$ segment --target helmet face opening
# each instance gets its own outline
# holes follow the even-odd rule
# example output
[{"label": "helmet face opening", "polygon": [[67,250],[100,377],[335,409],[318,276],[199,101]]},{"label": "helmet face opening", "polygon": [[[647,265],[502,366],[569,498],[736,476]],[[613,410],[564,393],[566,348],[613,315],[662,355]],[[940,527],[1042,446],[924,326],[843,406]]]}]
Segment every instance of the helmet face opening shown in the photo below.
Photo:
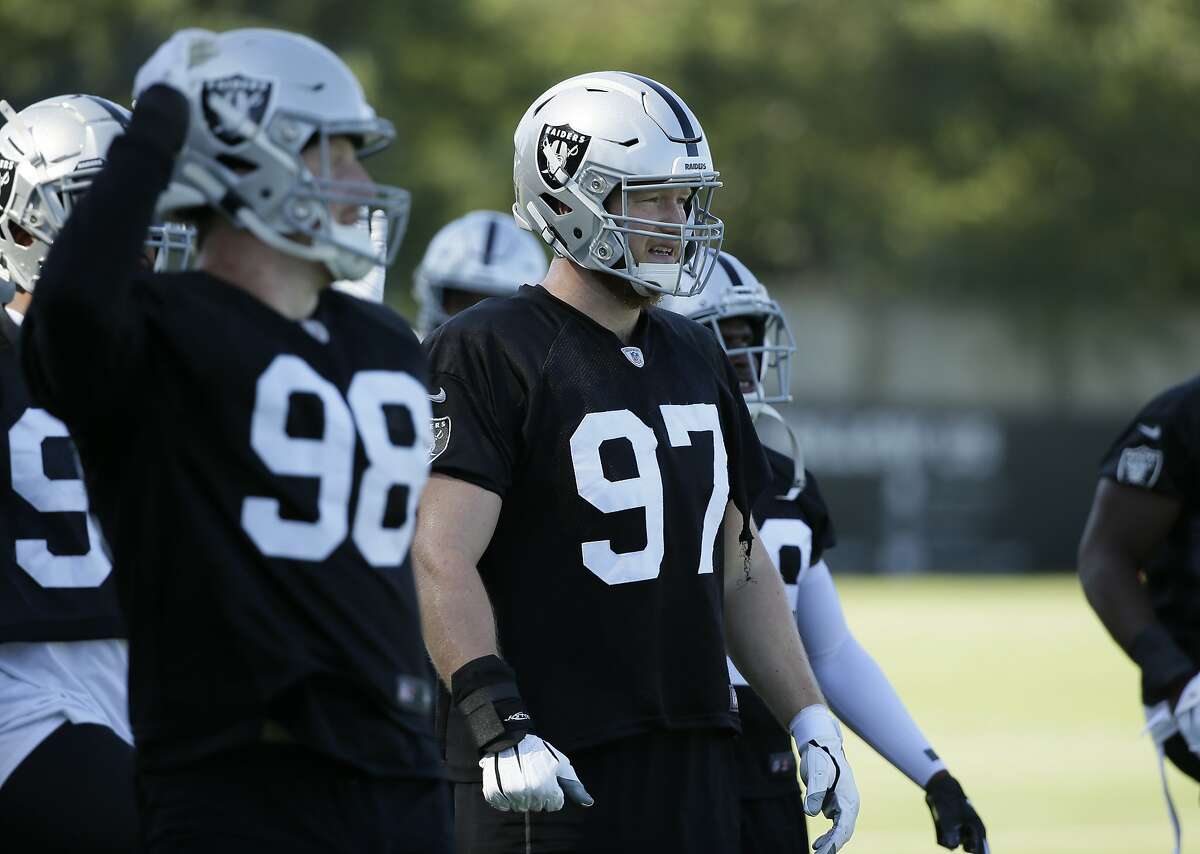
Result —
[{"label": "helmet face opening", "polygon": [[[786,319],[774,300],[755,300],[741,303],[730,303],[707,315],[693,318],[708,326],[719,339],[737,374],[748,403],[785,403],[791,401],[790,386],[790,365],[796,346]],[[732,321],[744,320],[751,330],[747,340],[731,334]]]},{"label": "helmet face opening", "polygon": [[[713,196],[720,187],[719,173],[712,172],[694,176],[621,176],[618,190],[620,194],[620,213],[606,215],[592,253],[603,261],[604,247],[614,243],[621,247],[621,258],[608,271],[627,279],[647,290],[674,296],[692,296],[703,290],[713,269],[712,257],[719,251],[723,240],[723,222],[711,213]],[[686,207],[687,219],[681,223],[635,217],[629,213],[632,194],[655,190],[691,190]],[[632,251],[631,236],[661,240],[668,237],[675,245],[673,257],[678,260],[668,264],[658,264],[643,258],[639,263]]]},{"label": "helmet face opening", "polygon": [[748,269],[729,253],[711,253],[712,276],[708,289],[701,294],[684,298],[667,298],[661,304],[663,308],[683,315],[708,327],[717,338],[737,373],[741,389],[753,413],[759,405],[791,402],[790,379],[791,360],[796,351],[795,341],[787,320],[777,302],[770,297],[766,289]]}]

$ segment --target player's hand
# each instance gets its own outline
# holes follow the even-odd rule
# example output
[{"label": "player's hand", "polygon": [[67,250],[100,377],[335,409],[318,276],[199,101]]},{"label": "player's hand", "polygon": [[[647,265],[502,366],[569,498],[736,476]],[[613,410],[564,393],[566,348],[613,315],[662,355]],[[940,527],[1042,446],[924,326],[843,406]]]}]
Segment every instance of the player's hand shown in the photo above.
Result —
[{"label": "player's hand", "polygon": [[985,828],[979,816],[967,798],[959,782],[946,771],[939,771],[926,785],[926,801],[934,821],[937,844],[951,850],[961,846],[969,854],[985,854],[989,851]]},{"label": "player's hand", "polygon": [[1173,714],[1177,728],[1192,753],[1200,756],[1200,674],[1196,674],[1187,682],[1173,708]]},{"label": "player's hand", "polygon": [[810,817],[822,813],[833,821],[833,828],[813,842],[815,854],[833,854],[843,849],[853,833],[859,810],[860,800],[854,777],[843,751],[841,729],[825,706],[814,705],[805,708],[792,720],[789,729],[796,742],[800,758],[800,775],[804,782],[804,810]]},{"label": "player's hand", "polygon": [[135,99],[147,89],[156,84],[163,84],[176,89],[192,100],[200,86],[200,77],[192,72],[203,65],[216,54],[216,33],[198,28],[189,28],[178,31],[162,44],[142,66],[135,77],[133,91]]},{"label": "player's hand", "polygon": [[529,734],[513,747],[485,755],[479,762],[483,775],[483,795],[489,805],[497,810],[519,812],[557,811],[563,807],[565,799],[584,807],[590,807],[594,802],[583,786],[566,756],[535,735]]}]

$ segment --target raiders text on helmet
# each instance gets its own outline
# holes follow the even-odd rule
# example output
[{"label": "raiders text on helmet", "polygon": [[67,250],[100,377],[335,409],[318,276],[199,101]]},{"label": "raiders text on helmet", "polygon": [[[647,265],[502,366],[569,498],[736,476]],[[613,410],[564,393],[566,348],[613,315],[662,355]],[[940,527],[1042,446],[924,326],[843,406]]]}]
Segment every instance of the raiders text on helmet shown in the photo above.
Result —
[{"label": "raiders text on helmet", "polygon": [[[110,101],[91,95],[68,95],[43,100],[17,113],[5,102],[0,102],[0,110],[6,121],[0,129],[0,281],[6,279],[10,287],[2,302],[11,299],[11,287],[33,291],[49,248],[66,221],[75,201],[89,186],[103,165],[110,143],[127,128],[129,112]],[[191,233],[182,226],[174,224],[152,227],[146,243],[156,250],[157,269],[181,268],[186,265],[192,244]]]},{"label": "raiders text on helmet", "polygon": [[[640,293],[692,294],[704,289],[714,258],[723,236],[723,223],[711,213],[713,193],[720,185],[707,140],[695,116],[677,95],[665,86],[647,78],[623,72],[596,72],[567,79],[536,99],[520,121],[514,137],[515,218],[521,226],[539,235],[559,254],[588,269],[627,278]],[[629,215],[630,193],[659,189],[691,191],[685,223],[639,219]],[[638,263],[631,253],[629,237],[637,235],[678,241],[675,264]]]},{"label": "raiders text on helmet", "polygon": [[546,253],[537,239],[517,226],[510,215],[493,211],[480,210],[471,212],[443,227],[432,239],[414,275],[414,294],[419,306],[417,326],[423,336],[448,319],[444,299],[446,290],[457,290],[489,296],[497,296],[515,293],[521,284],[537,284],[544,278],[547,267]]},{"label": "raiders text on helmet", "polygon": [[[332,179],[328,140],[341,135],[354,140],[360,159],[384,148],[394,139],[394,128],[368,105],[359,83],[344,62],[324,46],[301,35],[270,29],[242,29],[219,34],[194,28],[175,33],[142,68],[135,81],[134,94],[162,80],[183,89],[191,104],[191,125],[171,183],[157,205],[162,212],[212,206],[270,246],[293,256],[324,263],[335,279],[361,279],[373,266],[389,264],[398,250],[409,208],[409,194],[401,188]],[[386,217],[388,241],[383,251],[376,250],[368,229],[335,221],[329,205],[357,205],[365,222],[377,211]],[[320,145],[321,173],[314,175],[304,163],[300,153],[310,144]]]}]

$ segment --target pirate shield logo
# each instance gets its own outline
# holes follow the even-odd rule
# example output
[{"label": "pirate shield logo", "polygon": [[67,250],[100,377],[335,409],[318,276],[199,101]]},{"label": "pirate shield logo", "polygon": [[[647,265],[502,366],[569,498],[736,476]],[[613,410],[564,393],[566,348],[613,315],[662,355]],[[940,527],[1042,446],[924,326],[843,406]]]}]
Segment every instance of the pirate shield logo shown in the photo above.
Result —
[{"label": "pirate shield logo", "polygon": [[16,162],[12,160],[0,157],[0,212],[3,212],[7,207],[12,192],[16,177]]},{"label": "pirate shield logo", "polygon": [[447,448],[451,431],[451,421],[449,417],[440,417],[431,419],[433,440],[429,450],[429,456],[428,463],[432,464]]},{"label": "pirate shield logo", "polygon": [[1162,451],[1145,446],[1124,449],[1119,459],[1116,473],[1118,482],[1145,488],[1151,488],[1156,484],[1161,473],[1163,460]]},{"label": "pirate shield logo", "polygon": [[547,187],[553,190],[561,189],[570,177],[576,173],[590,143],[591,136],[574,131],[569,125],[554,126],[544,125],[540,135],[537,150],[537,163],[540,175]]},{"label": "pirate shield logo", "polygon": [[[204,82],[202,100],[204,117],[213,135],[226,145],[235,146],[245,141],[245,137],[236,131],[236,127],[241,118],[248,118],[260,126],[266,113],[273,91],[273,85],[270,81],[250,78],[237,74],[227,77]],[[224,116],[212,107],[215,99],[222,99],[231,109]]]}]

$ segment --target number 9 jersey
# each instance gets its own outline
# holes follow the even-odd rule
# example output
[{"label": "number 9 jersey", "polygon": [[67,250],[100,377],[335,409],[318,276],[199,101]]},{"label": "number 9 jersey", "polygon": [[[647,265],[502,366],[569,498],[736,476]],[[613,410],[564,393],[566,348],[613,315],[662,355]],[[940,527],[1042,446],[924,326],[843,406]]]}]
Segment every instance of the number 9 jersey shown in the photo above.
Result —
[{"label": "number 9 jersey", "polygon": [[[723,621],[723,574],[744,568],[723,566],[722,520],[729,500],[746,513],[769,477],[765,458],[728,360],[710,332],[698,324],[662,309],[643,309],[626,347],[613,333],[541,287],[525,287],[514,297],[490,299],[450,320],[427,338],[434,406],[432,470],[493,491],[504,500],[497,526],[478,568],[495,613],[500,651],[514,669],[540,736],[568,751],[658,729],[738,727],[725,664]],[[475,750],[463,737],[460,718],[450,715],[446,754],[455,777],[470,779]]]},{"label": "number 9 jersey", "polygon": [[125,637],[125,629],[119,613],[110,563],[96,521],[91,514],[75,451],[65,425],[42,409],[31,405],[17,357],[19,329],[5,309],[0,311],[0,411],[5,452],[0,463],[4,507],[2,515],[5,530],[0,545],[0,642],[74,641]]}]

